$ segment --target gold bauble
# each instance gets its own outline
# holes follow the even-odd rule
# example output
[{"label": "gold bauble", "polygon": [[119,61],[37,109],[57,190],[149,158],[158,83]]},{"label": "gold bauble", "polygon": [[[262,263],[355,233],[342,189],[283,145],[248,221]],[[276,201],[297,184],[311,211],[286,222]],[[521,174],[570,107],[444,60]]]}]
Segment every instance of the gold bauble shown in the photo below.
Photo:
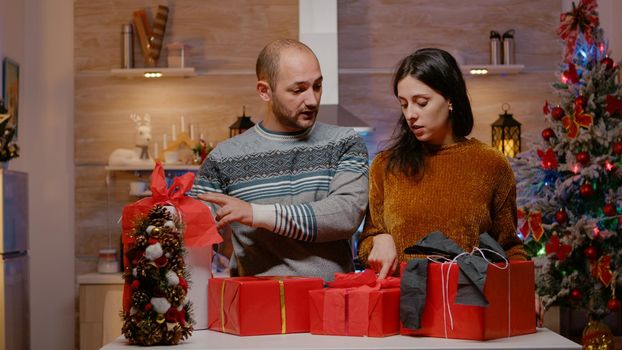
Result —
[{"label": "gold bauble", "polygon": [[607,325],[602,322],[594,320],[590,320],[586,326],[583,331],[582,338],[582,343],[583,349],[588,350],[614,350],[614,339],[611,331]]}]

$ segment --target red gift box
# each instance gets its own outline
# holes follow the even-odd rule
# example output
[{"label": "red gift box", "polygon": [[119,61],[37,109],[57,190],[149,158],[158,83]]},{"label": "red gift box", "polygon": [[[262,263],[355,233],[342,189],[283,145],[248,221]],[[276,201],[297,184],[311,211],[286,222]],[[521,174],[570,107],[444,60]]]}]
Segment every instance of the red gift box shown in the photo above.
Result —
[{"label": "red gift box", "polygon": [[376,277],[372,270],[368,270],[358,275],[369,274],[373,275],[372,287],[367,284],[356,286],[349,283],[341,283],[337,276],[335,284],[330,285],[337,288],[328,288],[309,292],[310,300],[310,333],[315,334],[381,337],[398,334],[400,329],[399,320],[399,313],[400,291],[398,278],[389,278],[382,281],[386,287],[385,289],[380,282],[376,282]]},{"label": "red gift box", "polygon": [[320,278],[278,276],[272,277],[262,276],[248,277],[216,278],[210,279],[208,285],[208,329],[245,336],[256,335],[294,333],[309,332],[309,290],[323,289],[324,281]]},{"label": "red gift box", "polygon": [[[401,328],[400,333],[406,335],[479,340],[485,340],[527,334],[536,332],[535,307],[535,294],[534,266],[532,261],[511,261],[506,269],[501,269],[506,263],[488,266],[484,290],[484,295],[490,304],[486,307],[456,304],[453,302],[457,292],[458,273],[459,267],[454,263],[428,263],[428,273],[426,301],[421,318],[421,329],[415,330]],[[443,294],[443,286],[448,289]],[[448,269],[451,269],[448,279]]]}]

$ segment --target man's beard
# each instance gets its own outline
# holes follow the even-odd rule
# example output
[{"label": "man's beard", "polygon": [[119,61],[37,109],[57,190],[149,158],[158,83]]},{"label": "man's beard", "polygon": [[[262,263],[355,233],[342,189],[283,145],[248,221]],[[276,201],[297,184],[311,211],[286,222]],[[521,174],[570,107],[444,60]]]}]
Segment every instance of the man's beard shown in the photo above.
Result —
[{"label": "man's beard", "polygon": [[302,112],[309,111],[313,111],[313,121],[312,125],[316,122],[318,108],[313,109],[297,110],[291,115],[283,108],[281,103],[277,99],[273,99],[272,108],[272,112],[278,122],[284,127],[298,131],[307,128],[300,125],[298,117]]}]

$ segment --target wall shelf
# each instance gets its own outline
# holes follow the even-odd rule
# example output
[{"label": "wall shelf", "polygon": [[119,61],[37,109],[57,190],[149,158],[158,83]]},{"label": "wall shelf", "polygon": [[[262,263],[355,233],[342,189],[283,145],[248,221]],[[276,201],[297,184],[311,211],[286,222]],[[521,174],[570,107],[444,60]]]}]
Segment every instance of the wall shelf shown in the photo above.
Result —
[{"label": "wall shelf", "polygon": [[517,74],[521,72],[525,67],[525,66],[521,64],[505,65],[497,65],[483,64],[481,65],[463,65],[460,67],[463,74],[466,75],[502,75]]},{"label": "wall shelf", "polygon": [[111,69],[110,73],[115,77],[134,78],[155,78],[159,76],[153,76],[151,77],[145,75],[147,74],[161,74],[160,78],[175,77],[189,77],[197,75],[195,69],[191,67],[181,68],[151,67],[153,68],[138,68],[116,69]]}]

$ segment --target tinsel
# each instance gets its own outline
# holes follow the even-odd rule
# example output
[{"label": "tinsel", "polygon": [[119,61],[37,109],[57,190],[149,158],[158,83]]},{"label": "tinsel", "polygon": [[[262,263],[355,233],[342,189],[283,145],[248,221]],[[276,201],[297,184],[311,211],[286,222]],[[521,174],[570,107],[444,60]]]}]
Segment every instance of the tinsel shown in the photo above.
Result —
[{"label": "tinsel", "polygon": [[174,345],[189,337],[193,331],[192,308],[187,298],[189,278],[184,261],[183,239],[181,223],[166,207],[156,204],[145,217],[139,218],[131,235],[135,243],[126,253],[128,264],[123,276],[126,284],[131,287],[131,308],[123,314],[123,323],[122,332],[131,344],[147,346],[158,345]]},{"label": "tinsel", "polygon": [[[622,215],[622,159],[615,146],[622,141],[622,120],[618,107],[621,86],[617,80],[620,66],[611,62],[602,31],[599,27],[595,1],[582,1],[572,14],[580,17],[572,18],[570,13],[563,15],[569,25],[574,22],[574,36],[563,37],[572,47],[570,58],[565,56],[559,68],[559,80],[552,85],[560,100],[557,104],[546,102],[543,110],[547,126],[555,136],[534,142],[532,149],[511,160],[517,181],[517,202],[519,209],[519,233],[524,239],[526,249],[537,263],[537,291],[546,308],[555,305],[563,305],[584,311],[592,318],[598,319],[612,312],[607,306],[622,298]],[[541,224],[543,235],[534,237],[534,226],[537,233]],[[564,211],[561,220],[556,220],[556,213]],[[539,215],[541,222],[532,221]]]}]

